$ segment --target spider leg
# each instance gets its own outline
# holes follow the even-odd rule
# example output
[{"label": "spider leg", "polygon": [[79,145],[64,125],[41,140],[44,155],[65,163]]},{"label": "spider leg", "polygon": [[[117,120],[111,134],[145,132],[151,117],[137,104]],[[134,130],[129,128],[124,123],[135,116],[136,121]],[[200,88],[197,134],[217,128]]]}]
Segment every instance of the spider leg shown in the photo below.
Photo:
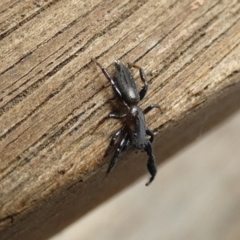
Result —
[{"label": "spider leg", "polygon": [[122,151],[126,145],[127,141],[127,133],[125,133],[119,144],[115,153],[113,157],[110,162],[109,166],[107,170],[106,175],[108,175],[114,166],[115,166],[119,155]]},{"label": "spider leg", "polygon": [[128,115],[126,114],[121,114],[113,113],[109,113],[108,115],[101,119],[99,123],[97,124],[100,125],[106,120],[109,118],[119,119],[124,118]]},{"label": "spider leg", "polygon": [[122,114],[110,113],[108,116],[108,118],[111,118],[118,119],[124,118],[128,115],[126,114]]},{"label": "spider leg", "polygon": [[100,68],[105,76],[110,82],[114,91],[117,95],[118,97],[122,98],[122,95],[120,91],[116,85],[115,82],[108,72],[106,68],[104,68],[101,64],[97,62],[95,58],[92,58],[92,59]]},{"label": "spider leg", "polygon": [[155,163],[155,158],[153,154],[151,142],[149,141],[147,145],[145,146],[145,150],[147,153],[149,157],[147,165],[148,170],[151,175],[150,179],[149,180],[146,184],[147,187],[154,179],[157,172],[157,169]]},{"label": "spider leg", "polygon": [[120,114],[122,115],[114,113],[109,113],[108,115],[103,117],[97,124],[93,131],[94,133],[98,127],[102,124],[109,118],[119,119],[124,118],[128,115],[126,114]]},{"label": "spider leg", "polygon": [[133,64],[130,63],[129,66],[132,67],[137,68],[139,71],[140,77],[142,81],[144,84],[143,88],[141,89],[139,93],[140,97],[140,100],[142,100],[145,96],[148,90],[148,83],[146,77],[146,76],[143,69],[137,65]]},{"label": "spider leg", "polygon": [[108,154],[110,150],[115,143],[120,134],[122,133],[125,127],[124,125],[122,128],[115,132],[115,133],[112,138],[106,151],[104,155],[105,158]]},{"label": "spider leg", "polygon": [[161,110],[160,106],[157,104],[154,104],[150,105],[142,111],[144,112],[142,113],[146,114],[150,111],[155,108],[159,108]]},{"label": "spider leg", "polygon": [[147,129],[146,128],[146,133],[149,137],[150,136],[149,142],[150,141],[152,143],[154,139],[154,134],[151,130]]},{"label": "spider leg", "polygon": [[127,138],[126,143],[123,149],[121,150],[124,151],[129,147],[130,143],[131,143],[129,138]]}]

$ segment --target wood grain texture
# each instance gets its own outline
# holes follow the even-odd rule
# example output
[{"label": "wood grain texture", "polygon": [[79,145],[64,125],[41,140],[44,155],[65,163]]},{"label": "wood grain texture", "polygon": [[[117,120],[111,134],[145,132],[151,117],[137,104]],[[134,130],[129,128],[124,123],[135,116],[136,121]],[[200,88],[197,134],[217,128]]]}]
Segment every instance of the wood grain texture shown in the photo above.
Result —
[{"label": "wood grain texture", "polygon": [[60,229],[133,181],[146,171],[144,154],[136,154],[131,150],[122,156],[121,161],[108,178],[103,181],[108,160],[102,157],[112,134],[121,125],[113,120],[107,121],[94,132],[95,125],[113,108],[111,100],[113,96],[111,88],[97,67],[91,61],[91,57],[95,57],[112,72],[112,64],[115,59],[120,59],[124,62],[134,62],[143,67],[149,80],[149,92],[142,104],[142,108],[154,102],[161,105],[162,113],[153,110],[147,117],[148,126],[156,132],[155,152],[159,162],[165,159],[229,113],[239,105],[240,77],[240,1],[215,0],[209,1],[170,0],[120,1],[79,1],[75,0],[35,1],[13,1],[3,0],[0,4],[0,144],[1,159],[0,166],[0,219],[1,239],[45,239]]}]

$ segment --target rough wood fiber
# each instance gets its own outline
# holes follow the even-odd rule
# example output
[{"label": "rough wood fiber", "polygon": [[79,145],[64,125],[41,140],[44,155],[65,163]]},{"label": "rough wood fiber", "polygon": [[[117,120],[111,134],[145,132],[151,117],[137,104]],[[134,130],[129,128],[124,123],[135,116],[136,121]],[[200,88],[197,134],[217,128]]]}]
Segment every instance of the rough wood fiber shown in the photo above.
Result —
[{"label": "rough wood fiber", "polygon": [[112,134],[120,125],[113,120],[107,121],[93,132],[97,122],[111,110],[112,91],[106,80],[99,70],[91,61],[91,57],[97,57],[99,62],[108,67],[118,58],[125,62],[135,62],[146,70],[150,86],[148,94],[141,106],[157,103],[161,105],[162,113],[153,110],[147,117],[148,126],[156,132],[155,152],[159,163],[175,152],[212,125],[226,116],[239,105],[240,77],[240,5],[239,1],[218,0],[206,1],[173,0],[151,1],[79,1],[75,0],[35,1],[14,1],[2,0],[0,4],[0,131],[0,192],[0,239],[45,239],[66,225],[115,193],[147,171],[145,166],[146,156],[140,153],[136,154],[131,150],[122,156],[122,160],[107,179],[103,181],[108,159],[103,159],[104,152]]}]

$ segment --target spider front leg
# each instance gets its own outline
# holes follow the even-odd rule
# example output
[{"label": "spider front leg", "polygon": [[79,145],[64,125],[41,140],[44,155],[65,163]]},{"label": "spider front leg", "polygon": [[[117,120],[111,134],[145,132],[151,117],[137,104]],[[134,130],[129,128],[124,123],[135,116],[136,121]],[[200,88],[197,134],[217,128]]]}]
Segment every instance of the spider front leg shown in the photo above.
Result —
[{"label": "spider front leg", "polygon": [[119,156],[119,155],[125,147],[127,143],[128,139],[127,138],[127,133],[125,133],[119,144],[113,157],[110,162],[109,166],[107,170],[106,175],[108,175],[112,169],[116,164],[117,160]]},{"label": "spider front leg", "polygon": [[121,97],[122,99],[122,95],[120,91],[116,85],[114,81],[108,72],[106,68],[104,68],[101,64],[97,62],[95,58],[92,58],[92,62],[93,60],[99,67],[102,71],[105,76],[110,82],[114,91],[120,99]]},{"label": "spider front leg", "polygon": [[146,76],[143,69],[137,65],[129,63],[129,66],[132,67],[137,68],[139,71],[140,77],[142,81],[144,84],[143,88],[141,89],[139,93],[140,97],[140,100],[142,100],[145,96],[148,90],[148,83],[146,77]]},{"label": "spider front leg", "polygon": [[145,150],[147,153],[149,157],[147,165],[148,170],[151,175],[150,179],[149,180],[146,184],[147,187],[154,179],[156,175],[157,171],[157,169],[155,163],[155,158],[153,154],[151,142],[150,144],[150,141],[149,141],[145,148]]}]

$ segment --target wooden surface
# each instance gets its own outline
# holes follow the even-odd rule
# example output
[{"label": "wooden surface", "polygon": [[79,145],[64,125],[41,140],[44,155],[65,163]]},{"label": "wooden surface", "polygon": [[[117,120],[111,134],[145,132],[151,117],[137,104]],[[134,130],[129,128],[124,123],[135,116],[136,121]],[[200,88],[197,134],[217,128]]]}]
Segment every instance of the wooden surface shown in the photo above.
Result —
[{"label": "wooden surface", "polygon": [[[141,106],[157,103],[161,105],[162,113],[153,110],[147,117],[148,126],[156,132],[155,153],[160,162],[175,152],[238,107],[240,98],[240,30],[239,11],[240,5],[239,1],[170,1],[62,1],[11,1],[3,0],[0,4],[0,94],[0,150],[1,154],[0,171],[1,182],[0,187],[0,233],[1,239],[45,239],[69,223],[135,180],[146,171],[144,154],[136,154],[131,150],[122,156],[121,161],[108,178],[103,181],[108,159],[103,159],[103,155],[112,134],[120,125],[113,120],[107,121],[93,134],[93,130],[99,120],[112,109],[112,91],[105,78],[91,61],[91,57],[95,57],[112,72],[111,62],[119,58],[124,62],[135,62],[145,69],[150,85],[148,94]],[[203,122],[207,115],[208,122]]]}]

